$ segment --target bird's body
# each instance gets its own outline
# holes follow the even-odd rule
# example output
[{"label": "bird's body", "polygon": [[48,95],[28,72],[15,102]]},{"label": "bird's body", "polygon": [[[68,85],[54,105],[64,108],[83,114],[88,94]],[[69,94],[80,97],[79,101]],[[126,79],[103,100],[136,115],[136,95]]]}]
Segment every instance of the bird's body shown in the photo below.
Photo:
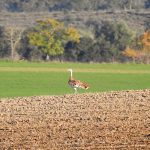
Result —
[{"label": "bird's body", "polygon": [[75,90],[75,94],[77,92],[77,88],[86,89],[90,88],[89,87],[86,83],[84,83],[79,80],[77,80],[73,79],[72,74],[72,69],[68,69],[69,72],[70,70],[70,77],[68,81],[68,84]]},{"label": "bird's body", "polygon": [[88,89],[89,88],[87,84],[80,81],[81,80],[69,79],[68,83],[71,87],[76,88]]}]

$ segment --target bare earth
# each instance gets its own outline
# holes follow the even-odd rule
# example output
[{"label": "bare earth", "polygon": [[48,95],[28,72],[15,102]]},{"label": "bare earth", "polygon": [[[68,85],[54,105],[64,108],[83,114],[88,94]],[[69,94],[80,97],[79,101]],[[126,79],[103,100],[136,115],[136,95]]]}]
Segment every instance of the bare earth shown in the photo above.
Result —
[{"label": "bare earth", "polygon": [[0,150],[6,149],[11,150],[17,149],[18,150],[28,149],[37,150],[94,150],[105,149],[109,150],[113,149],[124,150],[128,149],[131,150],[146,150],[150,149],[150,90],[140,90],[138,91],[131,91],[111,92],[105,93],[83,94],[72,95],[56,96],[42,96],[1,99],[0,102]]}]

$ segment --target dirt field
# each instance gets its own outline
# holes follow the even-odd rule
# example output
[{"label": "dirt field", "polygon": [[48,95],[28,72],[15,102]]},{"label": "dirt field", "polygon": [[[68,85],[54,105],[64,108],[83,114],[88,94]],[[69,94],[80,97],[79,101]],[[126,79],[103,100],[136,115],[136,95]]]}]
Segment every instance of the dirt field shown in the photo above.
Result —
[{"label": "dirt field", "polygon": [[0,99],[0,150],[4,149],[11,150],[17,149],[18,150],[28,149],[35,150],[93,150],[106,149],[110,150],[112,149],[125,150],[127,149],[132,150],[150,149],[150,90],[143,90],[139,91],[132,91],[112,92],[106,93],[84,94],[57,96],[40,96],[9,99]]}]

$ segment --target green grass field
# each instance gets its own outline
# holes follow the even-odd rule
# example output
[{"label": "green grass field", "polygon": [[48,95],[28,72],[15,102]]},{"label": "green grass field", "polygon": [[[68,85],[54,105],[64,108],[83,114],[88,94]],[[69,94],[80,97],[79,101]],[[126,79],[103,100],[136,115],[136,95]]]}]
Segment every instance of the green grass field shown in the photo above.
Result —
[{"label": "green grass field", "polygon": [[120,90],[137,89],[150,89],[150,65],[138,64],[97,64],[67,63],[59,63],[31,62],[33,63],[22,61],[24,62],[20,62],[0,61],[0,97],[11,97],[22,96],[45,95],[56,95],[73,93],[73,90],[69,87],[67,83],[69,75],[67,71],[68,68],[72,68],[74,72],[73,74],[76,79],[87,82],[91,86],[87,91],[79,90],[79,93],[85,92],[89,92],[89,93],[93,92],[108,91]]}]

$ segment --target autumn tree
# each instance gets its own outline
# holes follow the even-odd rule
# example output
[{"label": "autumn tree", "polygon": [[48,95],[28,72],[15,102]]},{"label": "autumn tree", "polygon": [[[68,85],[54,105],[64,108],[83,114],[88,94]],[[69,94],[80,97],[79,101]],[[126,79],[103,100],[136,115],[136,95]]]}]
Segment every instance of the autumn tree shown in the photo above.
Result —
[{"label": "autumn tree", "polygon": [[145,63],[150,63],[150,29],[148,30],[141,35],[139,39],[139,43],[141,47],[141,53],[140,57],[143,58]]},{"label": "autumn tree", "polygon": [[141,35],[139,41],[142,46],[143,50],[143,51],[147,51],[150,52],[150,29],[148,30]]},{"label": "autumn tree", "polygon": [[65,43],[70,40],[71,41],[79,42],[80,37],[77,31],[74,27],[65,27],[63,23],[57,21],[57,20],[52,19],[48,19],[46,20],[39,20],[38,19],[37,24],[28,34],[29,43],[34,46],[35,46],[40,50],[46,55],[46,59],[49,59],[49,56],[55,56],[60,55],[64,53],[64,43]]},{"label": "autumn tree", "polygon": [[139,56],[139,52],[131,48],[127,47],[122,53],[123,55],[133,59],[135,61]]},{"label": "autumn tree", "polygon": [[150,63],[150,29],[149,29],[140,36],[138,37],[136,45],[136,48],[134,49],[128,47],[123,51],[123,55],[124,55],[133,59],[138,58],[136,59],[142,61],[146,63]]}]

